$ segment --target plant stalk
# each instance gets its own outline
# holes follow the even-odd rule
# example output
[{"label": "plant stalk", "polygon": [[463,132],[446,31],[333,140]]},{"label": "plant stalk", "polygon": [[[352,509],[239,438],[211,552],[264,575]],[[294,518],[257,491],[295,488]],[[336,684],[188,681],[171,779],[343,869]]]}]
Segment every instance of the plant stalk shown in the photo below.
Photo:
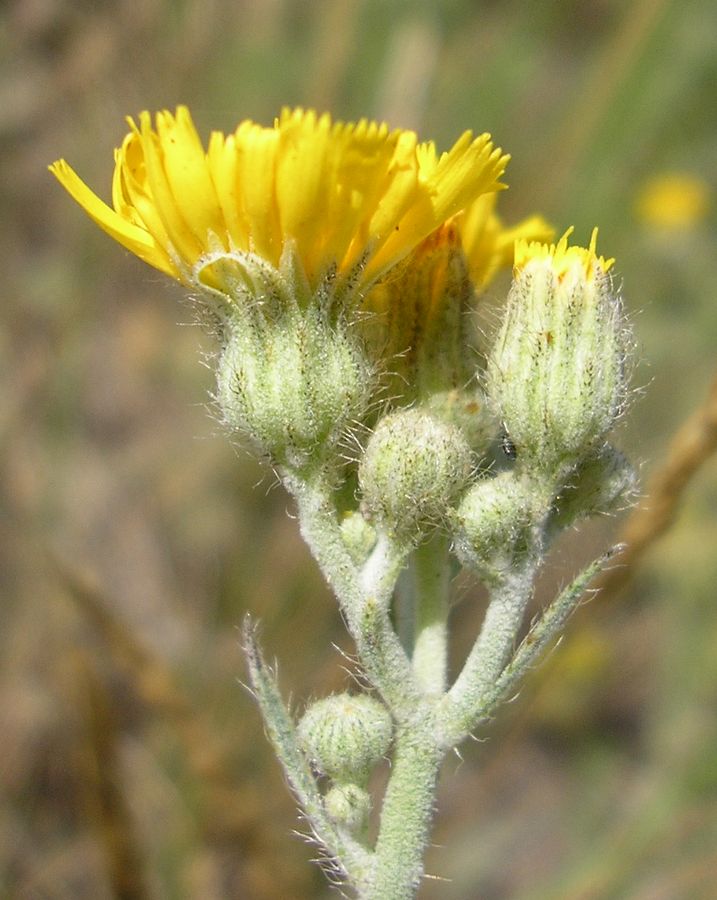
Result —
[{"label": "plant stalk", "polygon": [[369,890],[359,895],[362,900],[414,900],[424,873],[424,854],[429,838],[438,774],[444,751],[436,745],[432,713],[425,709],[420,718],[406,724],[397,734],[390,778],[383,803],[380,828],[377,842],[374,875]]},{"label": "plant stalk", "polygon": [[418,683],[428,695],[439,696],[445,691],[447,679],[447,623],[449,608],[450,567],[448,553],[449,542],[444,536],[436,535],[428,542],[419,546],[415,552],[411,564],[414,634],[412,665]]}]

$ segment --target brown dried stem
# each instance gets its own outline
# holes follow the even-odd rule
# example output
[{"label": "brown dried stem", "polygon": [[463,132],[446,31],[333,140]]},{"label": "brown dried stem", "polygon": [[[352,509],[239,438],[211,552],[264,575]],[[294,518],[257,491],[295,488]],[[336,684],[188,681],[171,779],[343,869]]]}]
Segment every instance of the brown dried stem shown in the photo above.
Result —
[{"label": "brown dried stem", "polygon": [[83,743],[82,747],[85,764],[83,783],[87,809],[104,852],[108,876],[113,896],[120,900],[148,900],[150,893],[145,883],[142,856],[139,849],[139,841],[127,800],[124,794],[118,753],[119,729],[116,713],[106,687],[88,656],[82,651],[75,651],[73,663],[79,681],[78,692],[82,694],[88,740]]}]

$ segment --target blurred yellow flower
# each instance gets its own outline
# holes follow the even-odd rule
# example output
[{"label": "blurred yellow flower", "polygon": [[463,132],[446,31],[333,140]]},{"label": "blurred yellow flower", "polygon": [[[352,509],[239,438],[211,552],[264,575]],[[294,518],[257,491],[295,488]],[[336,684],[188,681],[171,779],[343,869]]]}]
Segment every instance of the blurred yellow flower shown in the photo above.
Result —
[{"label": "blurred yellow flower", "polygon": [[466,131],[449,151],[439,156],[433,143],[419,144],[414,131],[389,131],[386,125],[361,120],[358,124],[333,123],[330,117],[310,111],[284,109],[270,129],[245,120],[230,136],[214,131],[205,152],[187,108],[180,105],[174,115],[167,111],[157,113],[154,126],[150,114],[143,111],[115,155],[112,209],[97,197],[62,159],[49,169],[99,226],[144,261],[186,283],[195,283],[204,258],[217,253],[252,253],[278,267],[285,249],[295,252],[312,288],[334,272],[352,282],[367,286],[403,258],[432,231],[484,193],[496,191],[508,160],[485,134],[475,138]]},{"label": "blurred yellow flower", "polygon": [[635,212],[638,219],[646,225],[658,230],[669,231],[689,230],[703,220],[709,211],[710,201],[710,186],[700,177],[684,172],[668,172],[651,178],[645,182],[638,193],[635,203]]},{"label": "blurred yellow flower", "polygon": [[519,271],[535,263],[544,264],[550,267],[559,281],[569,273],[581,268],[583,277],[588,280],[592,280],[597,272],[606,273],[614,263],[614,258],[606,259],[596,253],[598,229],[593,229],[589,246],[585,248],[577,246],[568,246],[568,240],[575,228],[570,227],[555,245],[522,239],[516,240],[515,247],[514,269]]}]

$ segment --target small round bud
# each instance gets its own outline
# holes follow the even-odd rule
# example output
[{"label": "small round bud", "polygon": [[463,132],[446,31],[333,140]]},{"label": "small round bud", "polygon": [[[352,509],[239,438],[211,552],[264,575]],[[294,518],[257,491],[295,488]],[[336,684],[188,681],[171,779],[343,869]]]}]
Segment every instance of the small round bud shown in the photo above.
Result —
[{"label": "small round bud", "polygon": [[314,309],[301,312],[288,312],[257,327],[246,319],[228,330],[227,340],[218,364],[216,399],[230,428],[247,431],[261,449],[281,464],[300,469],[319,455],[338,451],[337,446],[348,428],[365,414],[373,387],[372,368],[353,332],[341,325],[331,325]]},{"label": "small round bud", "polygon": [[359,480],[366,505],[390,531],[405,538],[414,539],[442,520],[470,476],[472,468],[472,454],[465,438],[457,427],[416,408],[390,414],[379,422],[369,442],[359,468]]},{"label": "small round bud", "polygon": [[517,241],[514,276],[503,324],[488,360],[487,388],[494,407],[521,462],[547,475],[560,477],[584,456],[591,454],[615,422],[624,405],[626,396],[626,359],[629,342],[620,299],[615,292],[608,272],[613,261],[595,255],[596,232],[588,249],[568,246],[568,233],[554,246]]},{"label": "small round bud", "polygon": [[345,783],[332,785],[324,797],[324,806],[330,818],[336,823],[354,833],[361,832],[366,826],[371,806],[370,796],[367,790],[360,786],[349,782]]},{"label": "small round bud", "polygon": [[455,388],[450,390],[437,392],[426,398],[424,405],[426,410],[440,419],[458,427],[472,449],[479,455],[486,452],[495,434],[495,421],[484,396],[478,389]]},{"label": "small round bud", "polygon": [[352,511],[345,515],[341,522],[341,532],[344,543],[347,548],[352,559],[357,565],[361,565],[367,558],[374,546],[377,538],[375,529],[359,511]]},{"label": "small round bud", "polygon": [[487,578],[494,577],[511,567],[517,554],[526,549],[533,517],[533,498],[527,487],[511,472],[502,472],[496,476],[478,482],[464,495],[453,516],[454,524],[454,550],[461,561]]},{"label": "small round bud", "polygon": [[578,519],[601,514],[607,514],[618,511],[621,506],[629,503],[637,488],[637,475],[633,466],[621,452],[609,445],[605,445],[597,454],[584,460],[571,475],[556,499],[551,526],[561,529],[567,527]]},{"label": "small round bud", "polygon": [[368,776],[372,767],[389,749],[392,736],[392,721],[388,710],[377,700],[367,695],[344,693],[330,696],[316,702],[308,708],[298,724],[298,734],[300,743],[318,771],[338,782],[363,782]]}]

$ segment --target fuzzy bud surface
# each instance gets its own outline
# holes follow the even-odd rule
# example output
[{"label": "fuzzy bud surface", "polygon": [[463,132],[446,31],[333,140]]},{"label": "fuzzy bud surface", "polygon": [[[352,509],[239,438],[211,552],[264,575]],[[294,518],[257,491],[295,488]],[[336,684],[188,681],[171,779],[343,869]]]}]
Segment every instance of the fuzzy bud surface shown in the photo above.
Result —
[{"label": "fuzzy bud surface", "polygon": [[624,406],[626,395],[625,363],[628,339],[621,303],[608,273],[613,261],[596,256],[596,231],[588,249],[567,246],[568,231],[556,246],[517,241],[514,276],[504,320],[488,362],[487,390],[520,460],[532,468],[554,475],[591,452],[613,425]]},{"label": "fuzzy bud surface", "polygon": [[532,498],[529,488],[511,472],[503,472],[496,476],[477,482],[463,497],[453,516],[455,525],[454,538],[454,550],[461,561],[488,579],[511,567],[517,553],[524,547],[532,519]]},{"label": "fuzzy bud surface", "polygon": [[351,782],[361,783],[366,780],[372,767],[389,749],[392,737],[392,721],[388,710],[377,700],[367,695],[342,693],[333,695],[318,701],[309,706],[298,724],[299,741],[315,767],[338,783]]},{"label": "fuzzy bud surface", "polygon": [[472,454],[465,437],[455,425],[441,420],[419,408],[414,408],[390,414],[379,422],[369,442],[359,468],[359,479],[365,503],[390,532],[408,538],[419,536],[442,520],[470,476],[472,468]]},{"label": "fuzzy bud surface", "polygon": [[361,786],[350,783],[335,784],[329,789],[324,797],[324,804],[327,812],[332,820],[354,833],[362,831],[366,826],[371,806],[370,796],[367,790]]},{"label": "fuzzy bud surface", "polygon": [[621,452],[609,445],[605,445],[595,454],[584,460],[571,475],[557,497],[555,505],[554,523],[563,528],[582,518],[602,514],[608,514],[618,511],[621,505],[629,504],[637,490],[638,480],[635,468]]},{"label": "fuzzy bud surface", "polygon": [[322,454],[335,453],[338,444],[352,424],[364,415],[373,388],[373,370],[354,334],[343,324],[330,324],[315,308],[302,311],[291,311],[275,319],[257,324],[244,321],[230,329],[217,369],[217,400],[227,424],[233,429],[247,432],[265,453],[281,464],[301,470]]}]

